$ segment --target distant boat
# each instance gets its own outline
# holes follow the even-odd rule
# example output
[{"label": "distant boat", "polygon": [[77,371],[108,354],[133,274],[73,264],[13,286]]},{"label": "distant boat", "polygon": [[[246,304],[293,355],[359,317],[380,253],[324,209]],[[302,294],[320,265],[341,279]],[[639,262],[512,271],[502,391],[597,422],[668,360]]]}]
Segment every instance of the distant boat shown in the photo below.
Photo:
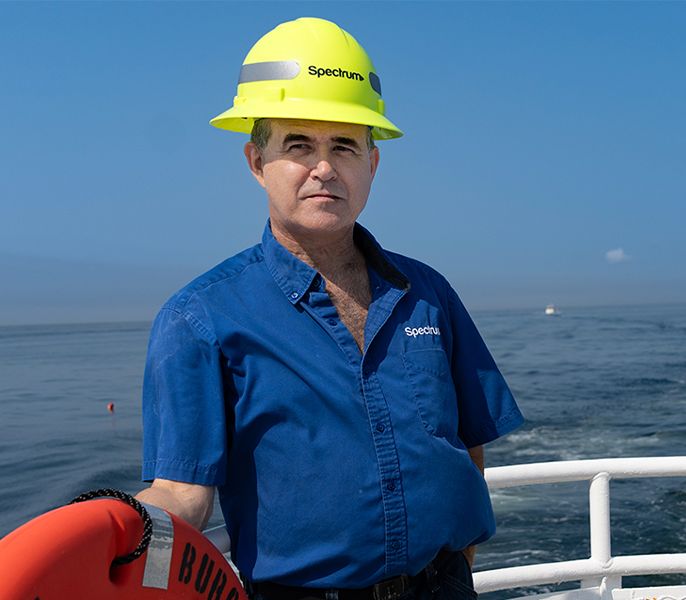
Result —
[{"label": "distant boat", "polygon": [[559,315],[559,310],[552,304],[550,304],[546,306],[545,310],[545,314],[549,316],[554,316]]}]

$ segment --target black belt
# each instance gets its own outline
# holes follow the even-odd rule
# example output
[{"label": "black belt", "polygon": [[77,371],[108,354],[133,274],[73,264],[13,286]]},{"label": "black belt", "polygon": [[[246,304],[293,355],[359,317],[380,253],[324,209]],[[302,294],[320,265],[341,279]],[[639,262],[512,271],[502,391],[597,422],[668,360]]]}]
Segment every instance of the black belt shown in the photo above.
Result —
[{"label": "black belt", "polygon": [[250,582],[247,586],[251,593],[258,593],[262,595],[268,600],[297,600],[316,599],[327,600],[327,593],[336,591],[338,600],[394,600],[417,584],[427,580],[436,580],[436,570],[435,563],[439,563],[443,557],[450,552],[442,550],[434,560],[418,574],[414,576],[402,575],[385,580],[369,587],[358,589],[324,589],[287,586],[271,582]]}]

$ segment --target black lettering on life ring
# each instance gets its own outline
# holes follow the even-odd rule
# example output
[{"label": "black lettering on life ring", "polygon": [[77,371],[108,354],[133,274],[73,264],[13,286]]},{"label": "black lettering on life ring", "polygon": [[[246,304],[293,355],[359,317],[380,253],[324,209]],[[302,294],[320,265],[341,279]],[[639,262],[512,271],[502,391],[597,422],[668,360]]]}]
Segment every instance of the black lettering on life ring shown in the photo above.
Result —
[{"label": "black lettering on life ring", "polygon": [[239,597],[239,593],[237,589],[235,587],[231,588],[226,598],[226,600],[235,600]]},{"label": "black lettering on life ring", "polygon": [[[219,567],[212,577],[216,564],[207,553],[203,553],[199,563],[195,577],[194,584],[195,590],[199,593],[204,594],[209,585],[209,592],[207,596],[207,600],[236,600],[240,597],[237,587],[231,587],[224,599],[223,596],[228,581],[226,573]],[[185,584],[189,584],[194,574],[194,568],[197,552],[194,546],[189,542],[185,546],[179,571],[178,580]],[[212,580],[211,585],[208,584]]]},{"label": "black lettering on life ring", "polygon": [[197,592],[204,593],[207,587],[215,565],[214,560],[209,559],[208,555],[205,553],[202,557],[195,581],[195,588]]},{"label": "black lettering on life ring", "polygon": [[187,585],[190,581],[192,576],[193,566],[196,556],[196,551],[193,545],[189,541],[185,546],[180,569],[179,573],[178,580]]},{"label": "black lettering on life ring", "polygon": [[214,578],[207,600],[221,600],[221,597],[227,582],[227,578],[225,573],[220,569],[219,569]]}]

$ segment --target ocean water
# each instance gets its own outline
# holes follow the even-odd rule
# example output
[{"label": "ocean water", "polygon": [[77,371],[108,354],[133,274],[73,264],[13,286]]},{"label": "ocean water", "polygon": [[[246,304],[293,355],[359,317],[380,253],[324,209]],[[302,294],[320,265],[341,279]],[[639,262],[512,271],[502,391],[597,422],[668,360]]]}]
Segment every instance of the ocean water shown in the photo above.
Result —
[{"label": "ocean water", "polygon": [[[560,316],[548,317],[540,310],[473,312],[474,318],[511,387],[527,420],[524,427],[486,447],[487,466],[557,460],[611,457],[686,455],[686,305],[562,309]],[[0,327],[0,537],[42,512],[64,504],[83,491],[100,487],[114,487],[135,493],[145,485],[139,481],[141,436],[140,395],[149,323],[106,324]],[[586,558],[589,554],[587,483],[571,483],[496,491],[492,494],[499,528],[496,536],[479,549],[476,570],[564,559]],[[613,481],[612,496],[613,554],[686,551],[686,480],[677,478]],[[683,582],[686,577],[666,576],[658,579],[628,578],[629,585]],[[482,596],[486,599],[506,597],[497,593]],[[211,524],[222,522],[217,509]],[[107,403],[114,403],[114,413],[107,412]]]}]

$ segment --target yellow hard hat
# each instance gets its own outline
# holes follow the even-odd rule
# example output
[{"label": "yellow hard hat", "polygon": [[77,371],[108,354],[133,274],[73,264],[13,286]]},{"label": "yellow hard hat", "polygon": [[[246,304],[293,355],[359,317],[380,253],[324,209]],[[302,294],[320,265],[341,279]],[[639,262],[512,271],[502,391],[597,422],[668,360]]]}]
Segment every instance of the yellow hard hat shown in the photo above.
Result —
[{"label": "yellow hard hat", "polygon": [[367,53],[351,35],[332,22],[317,18],[300,18],[279,25],[265,35],[253,46],[243,62],[233,107],[209,121],[217,128],[250,134],[255,120],[261,118],[281,118],[315,120],[360,124],[372,127],[373,139],[390,139],[404,135],[384,114],[384,102],[381,97],[380,80]]}]

